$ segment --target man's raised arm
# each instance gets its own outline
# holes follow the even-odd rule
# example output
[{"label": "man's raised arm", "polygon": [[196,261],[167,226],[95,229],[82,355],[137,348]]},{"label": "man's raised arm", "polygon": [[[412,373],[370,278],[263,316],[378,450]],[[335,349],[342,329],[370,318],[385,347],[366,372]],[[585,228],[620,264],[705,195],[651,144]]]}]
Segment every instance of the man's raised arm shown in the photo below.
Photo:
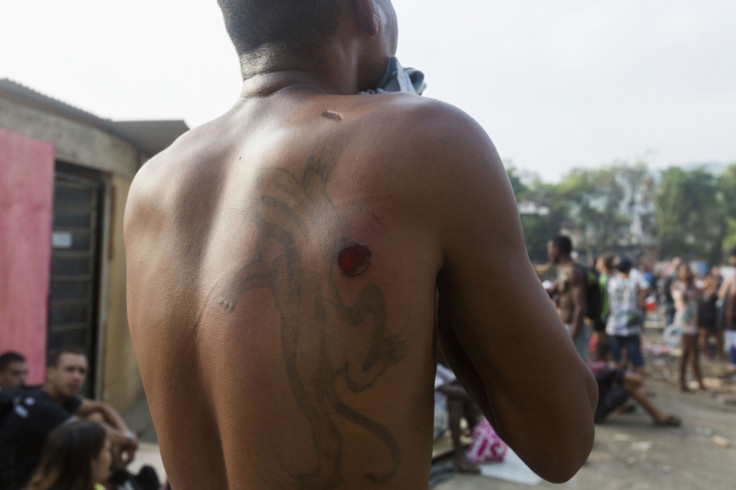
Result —
[{"label": "man's raised arm", "polygon": [[433,137],[425,150],[436,178],[432,213],[436,214],[445,261],[438,278],[439,300],[439,335],[440,343],[457,376],[473,396],[498,433],[535,472],[549,481],[562,482],[572,477],[586,460],[592,447],[594,434],[593,414],[597,401],[597,390],[594,378],[578,354],[528,259],[515,200],[507,176],[493,145],[483,130],[471,119],[454,109],[447,109],[440,122],[432,126]]}]

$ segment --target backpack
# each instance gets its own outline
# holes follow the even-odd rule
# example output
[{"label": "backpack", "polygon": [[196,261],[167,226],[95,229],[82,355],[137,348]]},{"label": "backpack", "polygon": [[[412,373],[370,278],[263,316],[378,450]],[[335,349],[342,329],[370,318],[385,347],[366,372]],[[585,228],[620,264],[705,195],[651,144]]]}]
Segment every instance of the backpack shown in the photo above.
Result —
[{"label": "backpack", "polygon": [[578,265],[581,269],[585,281],[586,297],[586,318],[590,319],[594,323],[602,321],[603,308],[604,298],[607,293],[604,286],[601,284],[599,271],[582,265]]}]

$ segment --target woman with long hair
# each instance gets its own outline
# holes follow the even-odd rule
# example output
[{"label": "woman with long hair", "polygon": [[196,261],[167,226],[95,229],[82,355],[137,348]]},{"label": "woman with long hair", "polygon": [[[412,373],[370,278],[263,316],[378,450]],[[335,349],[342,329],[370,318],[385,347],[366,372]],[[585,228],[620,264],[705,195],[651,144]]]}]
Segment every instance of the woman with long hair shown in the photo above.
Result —
[{"label": "woman with long hair", "polygon": [[101,490],[107,478],[112,458],[110,442],[103,427],[96,423],[87,421],[76,421],[60,426],[50,433],[44,445],[40,465],[26,490]]},{"label": "woman with long hair", "polygon": [[680,391],[689,391],[686,379],[687,364],[690,359],[693,373],[701,390],[706,390],[700,370],[699,353],[697,346],[697,314],[701,293],[695,284],[695,276],[689,264],[683,263],[677,269],[677,280],[672,286],[671,292],[675,303],[675,310],[674,323],[682,328],[682,351],[679,363],[680,379],[679,383]]}]

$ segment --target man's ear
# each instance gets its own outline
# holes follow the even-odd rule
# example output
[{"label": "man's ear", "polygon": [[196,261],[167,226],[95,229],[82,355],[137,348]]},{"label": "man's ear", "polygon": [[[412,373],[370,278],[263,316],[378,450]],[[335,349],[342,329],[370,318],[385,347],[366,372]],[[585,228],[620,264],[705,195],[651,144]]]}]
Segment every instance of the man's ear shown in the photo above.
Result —
[{"label": "man's ear", "polygon": [[378,31],[379,23],[378,17],[374,7],[374,0],[352,0],[358,27],[364,32],[369,35],[376,35]]}]

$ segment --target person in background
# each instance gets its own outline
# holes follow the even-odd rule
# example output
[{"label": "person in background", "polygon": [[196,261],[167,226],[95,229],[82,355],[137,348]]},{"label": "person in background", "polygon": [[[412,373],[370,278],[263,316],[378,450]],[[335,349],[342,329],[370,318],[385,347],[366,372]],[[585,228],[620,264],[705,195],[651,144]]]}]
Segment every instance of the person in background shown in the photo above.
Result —
[{"label": "person in background", "polygon": [[23,396],[14,401],[13,410],[6,415],[0,426],[0,487],[4,490],[15,490],[25,485],[39,462],[43,445],[49,433],[55,428],[76,418],[83,418],[97,423],[105,428],[113,446],[113,455],[125,466],[133,459],[138,446],[137,437],[130,431],[120,415],[108,404],[84,398],[79,395],[86,379],[88,363],[83,350],[76,347],[65,347],[51,354],[46,372],[46,380],[40,389],[25,390]]},{"label": "person in background", "polygon": [[478,420],[479,412],[468,393],[458,381],[451,369],[439,362],[437,366],[437,371],[435,379],[435,390],[445,396],[447,403],[448,415],[454,455],[453,462],[458,471],[463,473],[480,474],[480,468],[468,460],[461,439],[462,434],[461,421],[464,417],[471,433]]},{"label": "person in background", "polygon": [[25,386],[26,381],[29,371],[28,365],[24,356],[14,351],[8,351],[0,354],[0,389],[14,387]]},{"label": "person in background", "polygon": [[612,354],[612,359],[619,369],[624,369],[623,353],[625,350],[627,362],[632,364],[633,368],[642,377],[644,373],[644,359],[641,352],[641,319],[643,314],[640,291],[637,279],[631,275],[632,261],[625,257],[618,260],[615,267],[618,273],[608,278],[607,284],[610,312],[606,327],[606,333],[611,344]]},{"label": "person in background", "polygon": [[563,235],[559,235],[548,242],[548,257],[557,267],[558,276],[553,286],[548,291],[549,297],[556,297],[560,318],[567,329],[578,353],[584,361],[588,358],[591,335],[591,327],[585,317],[587,312],[585,279],[582,268],[576,264],[572,258],[572,243],[569,237]]},{"label": "person in background", "polygon": [[664,303],[665,326],[671,325],[674,321],[675,309],[674,300],[671,293],[672,287],[677,278],[676,275],[681,262],[680,257],[675,257],[665,268],[663,272],[663,276],[660,281],[662,302]]},{"label": "person in background", "polygon": [[610,366],[611,345],[605,341],[597,342],[594,354],[594,359],[588,363],[597,381],[599,393],[599,400],[595,415],[595,423],[601,423],[616,409],[624,406],[630,397],[637,402],[650,416],[655,426],[662,427],[678,427],[682,422],[676,415],[668,415],[658,409],[648,397],[644,388],[644,380],[639,374]]},{"label": "person in background", "polygon": [[[724,348],[724,330],[717,324],[718,310],[717,304],[719,295],[718,295],[721,284],[720,275],[718,268],[714,268],[703,278],[701,299],[698,306],[697,320],[698,332],[698,347],[701,354],[711,360],[716,358],[724,362],[726,361],[726,354]],[[711,350],[709,342],[712,336],[715,340],[715,353]]]},{"label": "person in background", "polygon": [[599,278],[601,290],[606,292],[602,298],[602,306],[600,319],[594,323],[594,334],[596,343],[600,341],[607,341],[606,326],[607,320],[610,314],[610,300],[607,291],[608,280],[616,273],[615,268],[615,258],[610,254],[603,254],[596,262],[596,269],[599,273]]},{"label": "person in background", "polygon": [[40,463],[26,490],[104,490],[112,461],[111,444],[104,428],[96,423],[88,421],[74,421],[56,428],[48,436],[44,444]]},{"label": "person in background", "polygon": [[680,375],[679,384],[680,391],[685,392],[689,391],[686,379],[687,364],[689,359],[695,377],[701,390],[706,390],[701,373],[699,359],[699,352],[697,348],[697,314],[701,293],[695,284],[695,276],[689,264],[682,263],[677,269],[677,281],[671,286],[671,293],[674,300],[675,307],[674,324],[682,328],[682,352],[679,363],[679,371]]},{"label": "person in background", "polygon": [[[643,313],[645,307],[646,299],[649,295],[651,290],[651,284],[644,272],[642,272],[632,261],[632,267],[630,271],[630,275],[636,283],[638,288],[638,303]],[[641,316],[643,329],[644,315]]]},{"label": "person in background", "polygon": [[[720,291],[719,298],[722,303],[721,310],[723,317],[723,326],[725,330],[725,342],[729,360],[729,376],[736,374],[736,274],[733,274],[729,279],[725,281]],[[728,262],[731,267],[736,267],[736,246],[730,251]]]}]

